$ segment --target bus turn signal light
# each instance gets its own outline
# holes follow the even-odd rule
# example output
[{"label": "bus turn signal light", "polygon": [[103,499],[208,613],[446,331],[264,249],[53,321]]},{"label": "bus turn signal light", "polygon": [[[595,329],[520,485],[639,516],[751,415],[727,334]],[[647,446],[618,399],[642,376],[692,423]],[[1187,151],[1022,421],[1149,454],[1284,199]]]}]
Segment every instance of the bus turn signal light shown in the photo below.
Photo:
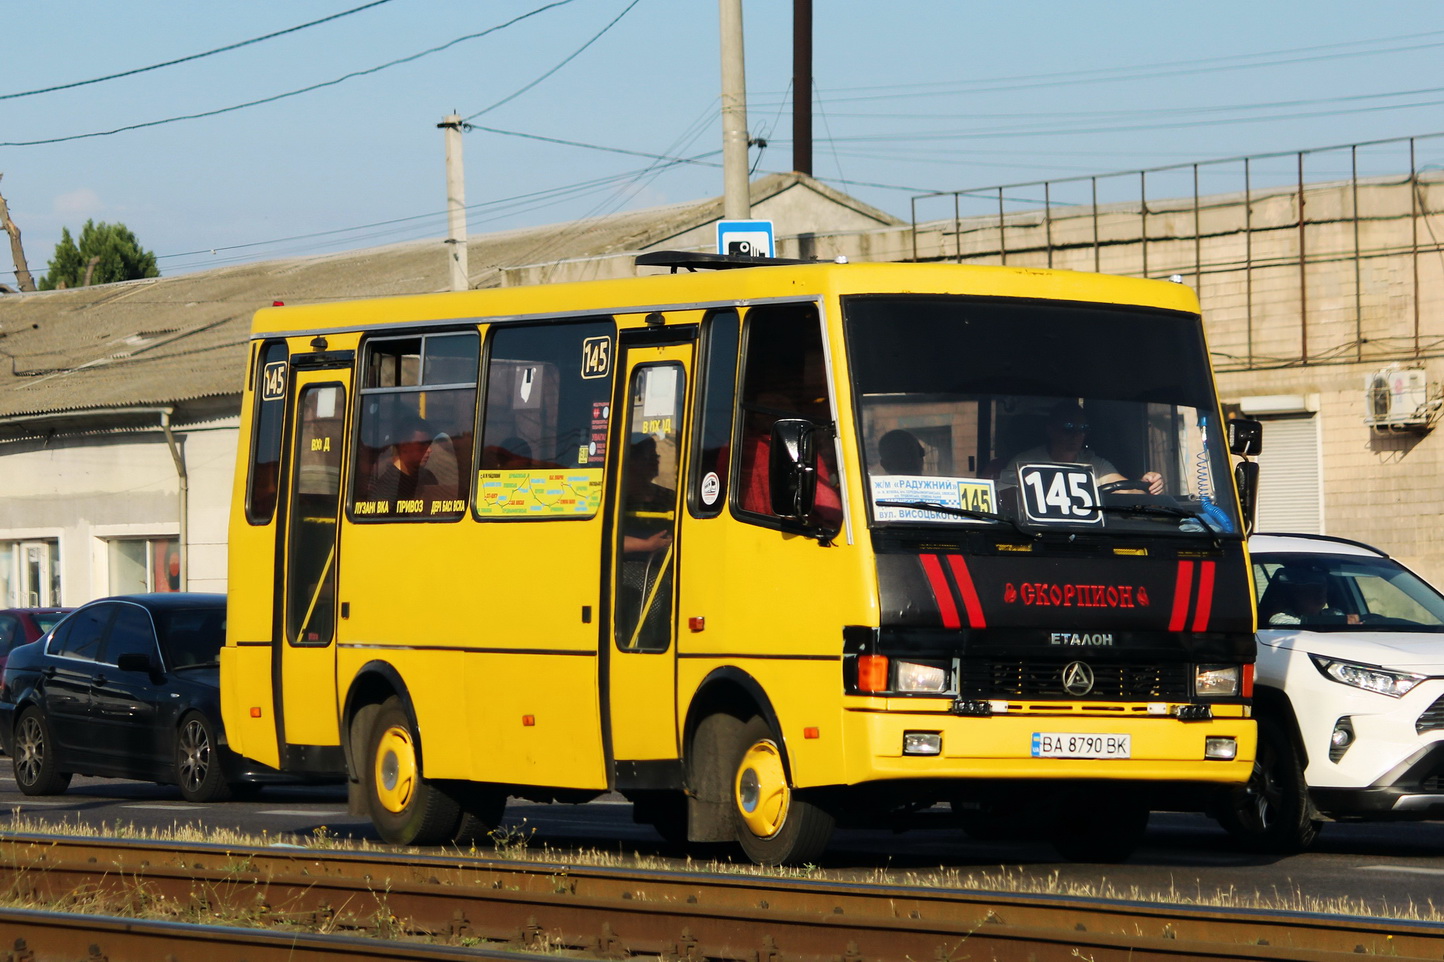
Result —
[{"label": "bus turn signal light", "polygon": [[860,655],[857,661],[858,680],[858,690],[866,692],[880,692],[888,689],[889,661],[887,655]]},{"label": "bus turn signal light", "polygon": [[258,706],[252,706],[249,711],[250,717],[255,718],[262,718],[262,709]]}]

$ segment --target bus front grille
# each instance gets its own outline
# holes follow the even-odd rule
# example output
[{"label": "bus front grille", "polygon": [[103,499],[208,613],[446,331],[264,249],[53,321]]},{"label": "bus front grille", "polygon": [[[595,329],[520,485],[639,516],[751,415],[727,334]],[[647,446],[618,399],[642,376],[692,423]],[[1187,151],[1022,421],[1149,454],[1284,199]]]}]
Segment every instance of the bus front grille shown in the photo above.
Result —
[{"label": "bus front grille", "polygon": [[1086,663],[1093,675],[1093,686],[1087,694],[1081,694],[1065,690],[1063,679],[1065,669],[1077,659],[968,660],[960,664],[959,697],[965,699],[1008,699],[1012,698],[1077,700],[1185,700],[1191,697],[1188,666],[1179,664],[1166,665],[1122,662]]}]

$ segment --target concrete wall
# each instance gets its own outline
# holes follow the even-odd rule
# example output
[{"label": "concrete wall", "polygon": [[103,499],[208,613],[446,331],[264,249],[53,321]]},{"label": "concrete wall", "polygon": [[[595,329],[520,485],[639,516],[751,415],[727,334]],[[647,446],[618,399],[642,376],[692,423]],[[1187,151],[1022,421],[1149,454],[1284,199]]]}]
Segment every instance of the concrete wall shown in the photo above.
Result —
[{"label": "concrete wall", "polygon": [[[8,444],[4,451],[4,496],[0,498],[0,541],[59,540],[62,604],[75,605],[109,594],[109,539],[175,537],[180,531],[179,477],[164,436],[158,431],[124,435],[105,435]],[[188,581],[191,591],[225,591],[227,527],[238,430],[237,420],[201,428],[175,429],[189,477]]]}]

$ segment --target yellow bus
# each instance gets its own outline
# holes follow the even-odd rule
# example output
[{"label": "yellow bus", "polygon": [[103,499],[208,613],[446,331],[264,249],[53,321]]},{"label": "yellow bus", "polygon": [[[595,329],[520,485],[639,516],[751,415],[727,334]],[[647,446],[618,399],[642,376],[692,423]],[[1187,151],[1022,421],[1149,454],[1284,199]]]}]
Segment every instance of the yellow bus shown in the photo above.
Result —
[{"label": "yellow bus", "polygon": [[253,322],[230,531],[229,635],[222,657],[222,718],[233,750],[287,772],[348,777],[351,801],[391,843],[434,844],[474,837],[496,826],[508,798],[582,802],[612,791],[632,800],[635,818],[677,842],[736,842],[756,862],[797,864],[817,858],[837,824],[901,825],[922,809],[949,805],[966,826],[1001,820],[1051,839],[1069,858],[1122,858],[1139,842],[1151,806],[1203,799],[1249,778],[1256,742],[1250,715],[1254,614],[1242,514],[1195,295],[1181,284],[1059,271],[948,265],[809,263],[664,253],[641,256],[638,278],[261,309]]}]

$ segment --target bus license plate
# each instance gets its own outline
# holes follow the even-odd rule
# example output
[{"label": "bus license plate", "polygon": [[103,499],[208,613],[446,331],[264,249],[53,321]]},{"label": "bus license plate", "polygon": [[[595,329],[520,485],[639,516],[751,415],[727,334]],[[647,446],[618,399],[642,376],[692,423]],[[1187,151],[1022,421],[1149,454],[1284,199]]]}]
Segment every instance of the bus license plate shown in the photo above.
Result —
[{"label": "bus license plate", "polygon": [[1105,759],[1120,758],[1125,759],[1131,757],[1131,736],[1127,734],[1097,734],[1050,732],[1034,732],[1032,738],[1032,757]]}]

